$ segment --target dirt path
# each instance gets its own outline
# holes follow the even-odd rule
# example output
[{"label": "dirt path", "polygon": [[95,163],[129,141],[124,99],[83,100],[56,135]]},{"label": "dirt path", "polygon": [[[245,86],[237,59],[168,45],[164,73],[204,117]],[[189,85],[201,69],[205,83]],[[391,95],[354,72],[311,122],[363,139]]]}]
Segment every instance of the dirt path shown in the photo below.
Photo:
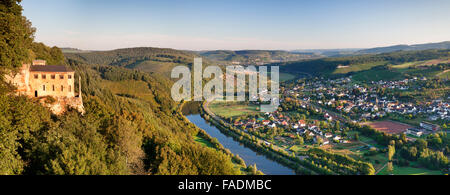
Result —
[{"label": "dirt path", "polygon": [[445,70],[442,72],[435,75],[438,76],[438,77],[443,74],[445,74],[445,73],[450,71],[450,69],[446,69],[448,70]]}]

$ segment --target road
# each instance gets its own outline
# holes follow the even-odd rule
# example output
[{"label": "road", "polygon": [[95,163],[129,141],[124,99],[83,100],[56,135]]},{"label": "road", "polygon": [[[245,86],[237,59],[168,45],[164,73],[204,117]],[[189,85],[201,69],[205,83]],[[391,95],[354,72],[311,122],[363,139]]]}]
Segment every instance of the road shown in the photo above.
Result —
[{"label": "road", "polygon": [[[231,124],[226,121],[222,120],[223,119],[216,115],[209,109],[209,106],[208,106],[210,102],[205,102],[202,106],[205,112],[216,121],[221,121],[225,124],[231,126],[232,126]],[[266,142],[270,143],[273,149],[276,150],[281,150],[285,151],[289,154],[293,154],[289,150],[278,146],[267,141],[256,138],[257,139],[257,143],[261,145],[265,145],[265,141]],[[304,160],[304,157],[298,156],[297,157],[298,159],[303,160]],[[301,167],[305,169],[308,169],[302,166],[297,163],[296,163],[299,167]],[[292,161],[282,156],[281,157],[289,161]],[[313,174],[317,174],[315,172],[309,169]]]}]

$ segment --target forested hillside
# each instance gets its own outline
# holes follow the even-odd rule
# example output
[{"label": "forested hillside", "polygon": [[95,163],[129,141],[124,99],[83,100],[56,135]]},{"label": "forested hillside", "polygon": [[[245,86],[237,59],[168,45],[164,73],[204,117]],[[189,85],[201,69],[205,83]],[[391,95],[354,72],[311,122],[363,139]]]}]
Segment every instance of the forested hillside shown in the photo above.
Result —
[{"label": "forested hillside", "polygon": [[389,53],[360,55],[334,58],[327,58],[312,60],[298,61],[294,62],[278,63],[274,65],[280,65],[280,71],[289,72],[302,72],[317,75],[328,76],[351,73],[367,70],[380,66],[393,65],[399,65],[404,63],[438,59],[446,59],[450,58],[450,50],[425,50],[423,51],[401,51]]},{"label": "forested hillside", "polygon": [[[214,149],[205,147],[195,142],[192,137],[200,131],[195,126],[186,121],[177,109],[178,104],[170,100],[170,94],[166,91],[170,81],[143,73],[116,67],[77,65],[71,66],[82,76],[84,105],[87,113],[83,116],[75,111],[71,111],[62,116],[52,116],[51,112],[32,99],[7,95],[2,91],[0,102],[1,111],[0,120],[0,125],[2,149],[0,153],[0,173],[5,174],[236,174],[240,172],[234,169],[230,156]],[[123,87],[128,87],[136,82],[142,82],[148,89],[148,93],[139,97],[132,94],[113,94],[110,89],[103,87],[105,82],[112,82],[123,83]]]},{"label": "forested hillside", "polygon": [[285,51],[277,50],[240,50],[236,51],[226,50],[217,50],[211,51],[199,52],[202,56],[225,64],[230,64],[233,62],[239,62],[240,64],[244,64],[259,65],[267,63],[276,62],[294,61],[304,59],[308,59],[320,57],[320,56],[310,53],[309,54],[303,53],[293,53]]},{"label": "forested hillside", "polygon": [[450,49],[450,41],[444,41],[446,42],[432,43],[421,44],[409,45],[397,45],[385,47],[381,47],[366,49],[360,50],[355,53],[357,54],[369,54],[386,53],[398,51],[417,51],[421,50],[440,49]]},{"label": "forested hillside", "polygon": [[[160,73],[166,76],[170,75],[172,68],[179,65],[185,65],[190,66],[193,62],[193,58],[198,56],[196,53],[172,49],[145,47],[141,47],[139,48],[129,48],[106,51],[78,52],[72,52],[64,53],[65,57],[70,61],[75,61],[88,64],[93,64],[117,66],[132,69],[143,70],[141,71]],[[208,60],[203,62],[208,64]]]},{"label": "forested hillside", "polygon": [[[30,23],[21,14],[20,0],[1,1],[0,8],[1,13],[0,40],[1,49],[0,54],[1,65],[0,84],[0,174],[173,174],[239,174],[240,170],[233,163],[231,154],[218,148],[205,147],[194,141],[193,136],[197,136],[202,131],[184,119],[180,111],[179,104],[171,100],[169,92],[171,81],[161,76],[115,66],[94,65],[72,60],[64,61],[61,50],[55,47],[51,48],[39,43],[33,43],[33,30]],[[51,64],[67,63],[81,77],[84,106],[86,111],[84,115],[72,110],[60,116],[52,115],[50,111],[39,103],[37,99],[20,96],[11,95],[14,88],[2,80],[5,73],[34,58],[46,59]],[[113,61],[119,66],[126,66],[127,61]],[[106,57],[100,60],[107,61],[111,59]],[[185,59],[176,57],[180,62]],[[162,58],[172,58],[168,55]],[[240,163],[233,157],[234,162]]]}]

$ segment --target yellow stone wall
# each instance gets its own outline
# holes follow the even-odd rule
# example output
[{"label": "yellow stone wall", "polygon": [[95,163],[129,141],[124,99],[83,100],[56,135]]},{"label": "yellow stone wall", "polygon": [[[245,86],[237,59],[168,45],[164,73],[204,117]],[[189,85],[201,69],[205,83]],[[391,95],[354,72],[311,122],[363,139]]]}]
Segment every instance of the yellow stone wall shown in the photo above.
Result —
[{"label": "yellow stone wall", "polygon": [[[44,72],[32,71],[29,75],[29,81],[31,89],[31,93],[34,98],[37,91],[37,97],[45,96],[64,97],[75,97],[74,72]],[[64,77],[61,80],[60,76]]]}]

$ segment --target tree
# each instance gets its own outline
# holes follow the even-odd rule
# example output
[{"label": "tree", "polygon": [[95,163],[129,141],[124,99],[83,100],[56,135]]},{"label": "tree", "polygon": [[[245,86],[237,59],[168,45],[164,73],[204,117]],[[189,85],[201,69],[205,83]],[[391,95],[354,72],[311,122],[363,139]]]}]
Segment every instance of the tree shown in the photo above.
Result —
[{"label": "tree", "polygon": [[17,142],[19,132],[11,126],[11,117],[10,119],[11,114],[7,108],[10,106],[9,97],[2,95],[0,97],[0,107],[3,109],[0,109],[0,170],[0,175],[8,175],[19,174],[23,171],[24,163],[21,158],[17,151],[19,147],[19,143]]},{"label": "tree", "polygon": [[359,141],[359,133],[355,133],[354,138],[355,141]]},{"label": "tree", "polygon": [[418,150],[421,151],[427,148],[428,142],[423,139],[417,139],[415,143],[416,145]]},{"label": "tree", "polygon": [[304,141],[303,137],[299,136],[298,135],[299,145],[303,145],[304,143]]},{"label": "tree", "polygon": [[31,23],[22,15],[22,8],[20,4],[21,0],[1,0],[0,5],[0,65],[6,68],[14,68],[19,67],[25,62],[30,62],[30,53],[31,45],[34,39],[34,35],[35,29],[31,27]]},{"label": "tree", "polygon": [[320,145],[323,143],[323,139],[319,136],[316,136],[316,142],[319,146]]},{"label": "tree", "polygon": [[393,157],[395,153],[395,146],[393,145],[389,145],[388,148],[388,157],[389,161],[392,161],[393,159]]},{"label": "tree", "polygon": [[393,174],[394,167],[393,166],[392,162],[388,162],[387,167],[387,171],[389,174]]}]

